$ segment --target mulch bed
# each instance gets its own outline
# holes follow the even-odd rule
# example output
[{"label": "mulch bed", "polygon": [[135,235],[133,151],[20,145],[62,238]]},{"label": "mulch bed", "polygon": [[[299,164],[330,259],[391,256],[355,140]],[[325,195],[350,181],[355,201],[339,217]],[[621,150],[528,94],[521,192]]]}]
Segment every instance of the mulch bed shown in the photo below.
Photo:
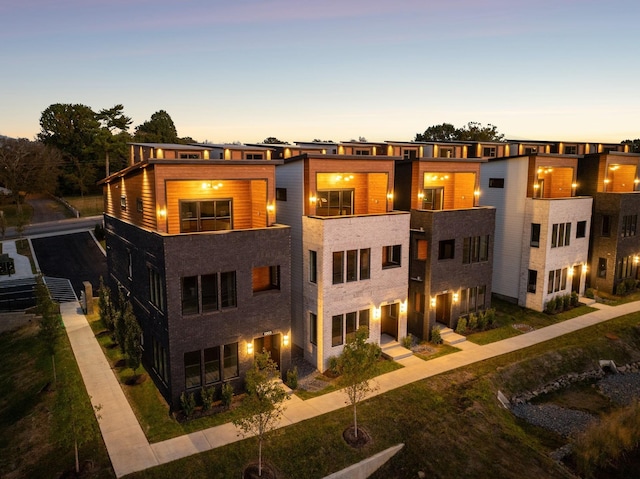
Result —
[{"label": "mulch bed", "polygon": [[357,449],[362,448],[373,442],[371,436],[367,430],[362,427],[358,427],[357,432],[357,438],[355,427],[352,425],[345,429],[343,433],[343,437],[345,441],[350,446]]}]

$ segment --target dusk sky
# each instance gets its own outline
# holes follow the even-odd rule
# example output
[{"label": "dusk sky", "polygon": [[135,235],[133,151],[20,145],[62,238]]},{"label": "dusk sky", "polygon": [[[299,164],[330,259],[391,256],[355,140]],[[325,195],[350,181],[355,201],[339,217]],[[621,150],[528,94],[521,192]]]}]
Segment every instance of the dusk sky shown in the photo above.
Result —
[{"label": "dusk sky", "polygon": [[0,0],[0,135],[32,138],[40,131],[40,113],[53,103],[82,103],[96,111],[122,103],[135,128],[160,109],[169,112],[180,135],[211,142],[258,142],[270,136],[289,141],[358,139],[409,141],[429,126],[445,122],[460,126],[470,121],[495,124],[508,138],[616,142],[640,137],[640,37],[638,0],[160,0]]}]

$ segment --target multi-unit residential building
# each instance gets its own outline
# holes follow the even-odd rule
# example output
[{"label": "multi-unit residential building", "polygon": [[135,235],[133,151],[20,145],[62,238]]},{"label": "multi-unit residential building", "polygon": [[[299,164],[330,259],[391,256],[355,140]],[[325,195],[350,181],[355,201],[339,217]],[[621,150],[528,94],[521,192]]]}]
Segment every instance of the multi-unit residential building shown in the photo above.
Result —
[{"label": "multi-unit residential building", "polygon": [[481,165],[481,203],[496,207],[495,242],[493,268],[493,293],[531,309],[542,311],[549,300],[555,296],[569,294],[573,291],[582,294],[585,287],[591,218],[592,197],[576,196],[578,155],[533,154],[493,159]]},{"label": "multi-unit residential building", "polygon": [[579,159],[577,191],[581,194],[594,197],[589,274],[589,283],[592,288],[612,294],[617,292],[620,284],[631,280],[632,284],[640,278],[638,274],[638,264],[640,256],[640,232],[637,227],[638,217],[640,210],[640,155],[636,154],[610,150],[605,153],[588,154]]},{"label": "multi-unit residential building", "polygon": [[427,339],[436,323],[456,329],[459,318],[490,307],[495,216],[495,208],[478,206],[480,165],[487,161],[479,158],[467,159],[468,145],[445,143],[390,143],[395,157],[404,158],[396,162],[396,209],[411,211],[408,322],[408,331],[419,338]]},{"label": "multi-unit residential building", "polygon": [[131,165],[103,180],[106,241],[109,274],[108,283],[114,291],[122,290],[130,301],[143,330],[144,362],[157,385],[170,404],[178,405],[181,392],[196,392],[204,386],[218,387],[226,381],[240,389],[244,372],[252,365],[254,352],[266,349],[284,372],[290,367],[290,310],[291,296],[290,273],[290,227],[276,224],[275,168],[279,162],[269,160],[253,148],[218,148],[212,145],[131,144]]},{"label": "multi-unit residential building", "polygon": [[286,159],[277,169],[277,201],[278,221],[291,226],[292,248],[292,341],[306,360],[322,371],[327,369],[330,357],[339,355],[346,341],[360,327],[368,328],[370,341],[380,342],[383,334],[398,340],[406,335],[407,288],[409,247],[409,213],[393,211],[394,158],[373,154],[376,145],[360,145],[360,149],[370,153],[328,154],[304,154]]}]

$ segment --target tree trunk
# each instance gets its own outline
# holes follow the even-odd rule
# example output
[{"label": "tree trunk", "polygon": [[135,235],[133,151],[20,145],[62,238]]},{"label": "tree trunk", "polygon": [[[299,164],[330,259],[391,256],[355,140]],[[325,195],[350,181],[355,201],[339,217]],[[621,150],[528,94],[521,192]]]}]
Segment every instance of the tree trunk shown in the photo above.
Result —
[{"label": "tree trunk", "polygon": [[262,437],[260,437],[259,440],[259,455],[258,472],[258,476],[261,477],[262,475]]},{"label": "tree trunk", "polygon": [[56,371],[55,360],[55,356],[56,355],[52,354],[52,365],[53,371],[54,385],[56,384],[57,380]]},{"label": "tree trunk", "polygon": [[77,439],[75,442],[74,440],[75,458],[75,465],[76,473],[79,473],[79,461],[78,448]]},{"label": "tree trunk", "polygon": [[355,403],[354,405],[353,411],[354,417],[354,430],[355,436],[357,439],[358,435],[357,416],[357,411]]}]

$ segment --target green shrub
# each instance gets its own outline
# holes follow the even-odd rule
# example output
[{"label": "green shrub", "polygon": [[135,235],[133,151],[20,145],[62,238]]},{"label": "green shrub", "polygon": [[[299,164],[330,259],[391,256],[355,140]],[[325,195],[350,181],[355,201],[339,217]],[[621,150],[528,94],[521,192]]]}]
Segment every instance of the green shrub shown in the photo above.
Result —
[{"label": "green shrub", "polygon": [[431,343],[438,345],[443,343],[441,342],[443,342],[439,328],[434,326],[431,330]]},{"label": "green shrub", "polygon": [[627,293],[627,289],[625,284],[626,283],[622,282],[617,285],[615,290],[615,294],[619,296],[623,296]]},{"label": "green shrub", "polygon": [[403,347],[410,350],[413,344],[413,339],[411,334],[409,332],[409,334],[401,339],[401,343]]},{"label": "green shrub", "polygon": [[221,400],[224,407],[228,409],[231,405],[234,393],[233,387],[229,382],[222,384],[221,393]]},{"label": "green shrub", "polygon": [[298,373],[297,366],[294,366],[293,370],[288,370],[286,375],[287,379],[286,383],[289,387],[290,388],[294,390],[297,389],[298,385]]},{"label": "green shrub", "polygon": [[585,291],[585,297],[589,298],[590,299],[594,299],[595,297],[595,290],[592,288],[587,288]]},{"label": "green shrub", "polygon": [[96,239],[96,240],[101,241],[105,239],[105,232],[104,227],[102,224],[98,223],[95,226],[94,231],[94,235]]},{"label": "green shrub", "polygon": [[565,311],[570,309],[571,307],[571,295],[569,294],[567,294],[562,296],[562,309],[565,310]]},{"label": "green shrub", "polygon": [[487,313],[486,311],[479,311],[477,321],[477,328],[481,331],[483,331],[487,329],[488,322]]},{"label": "green shrub", "polygon": [[547,301],[545,305],[545,312],[548,314],[554,314],[556,310],[557,306],[557,301],[555,297]]},{"label": "green shrub", "polygon": [[577,307],[579,304],[579,297],[577,293],[578,292],[573,291],[570,296],[571,306],[573,307]]},{"label": "green shrub", "polygon": [[459,318],[457,326],[455,330],[456,334],[463,334],[466,332],[468,323],[466,318],[462,317],[463,318]]},{"label": "green shrub", "polygon": [[470,313],[468,319],[467,328],[471,331],[475,331],[478,327],[478,318],[475,313]]},{"label": "green shrub", "polygon": [[328,359],[328,371],[334,375],[338,375],[338,357],[336,356],[330,356]]},{"label": "green shrub", "polygon": [[184,413],[187,418],[190,418],[195,410],[196,404],[195,396],[193,392],[187,393],[183,392],[180,397],[181,406]]},{"label": "green shrub", "polygon": [[624,282],[627,292],[632,292],[635,288],[636,290],[636,280],[632,278],[626,278],[624,281]]},{"label": "green shrub", "polygon": [[495,308],[490,308],[485,311],[485,313],[487,324],[487,328],[488,328],[492,327],[495,321],[496,316],[496,312]]},{"label": "green shrub", "polygon": [[215,400],[216,392],[214,387],[203,387],[200,392],[200,395],[202,403],[202,408],[204,412],[210,410]]}]

